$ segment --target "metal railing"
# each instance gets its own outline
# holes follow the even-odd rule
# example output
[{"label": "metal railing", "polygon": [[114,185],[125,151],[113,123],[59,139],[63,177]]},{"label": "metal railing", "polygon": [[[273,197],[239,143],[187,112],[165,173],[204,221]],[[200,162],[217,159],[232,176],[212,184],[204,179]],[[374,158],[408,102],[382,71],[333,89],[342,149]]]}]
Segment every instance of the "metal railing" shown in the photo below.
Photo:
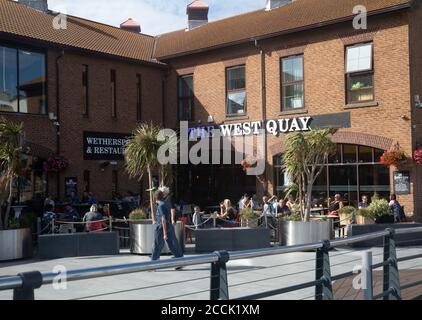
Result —
[{"label": "metal railing", "polygon": [[[409,288],[413,286],[420,285],[422,281],[418,281],[401,287],[399,277],[398,262],[422,258],[422,254],[414,255],[398,259],[396,252],[396,235],[405,234],[422,233],[422,226],[402,229],[387,229],[383,231],[336,240],[327,240],[309,244],[231,252],[221,251],[203,255],[155,261],[115,265],[69,271],[66,274],[66,281],[74,281],[148,271],[208,264],[211,264],[210,273],[210,300],[229,300],[229,293],[227,263],[230,261],[285,254],[289,253],[315,251],[316,255],[315,260],[316,264],[314,280],[287,287],[245,296],[237,299],[242,300],[260,299],[295,291],[315,287],[315,293],[313,297],[317,300],[330,300],[334,298],[332,285],[333,281],[353,275],[353,271],[333,276],[331,274],[331,267],[329,253],[330,249],[374,239],[383,238],[383,262],[373,265],[371,261],[369,267],[370,271],[383,267],[383,293],[371,298],[376,299],[392,300],[401,299],[401,289]],[[38,271],[22,273],[15,276],[0,278],[0,290],[14,290],[13,299],[18,300],[34,300],[34,290],[46,284],[51,284],[61,273],[42,273]]]}]

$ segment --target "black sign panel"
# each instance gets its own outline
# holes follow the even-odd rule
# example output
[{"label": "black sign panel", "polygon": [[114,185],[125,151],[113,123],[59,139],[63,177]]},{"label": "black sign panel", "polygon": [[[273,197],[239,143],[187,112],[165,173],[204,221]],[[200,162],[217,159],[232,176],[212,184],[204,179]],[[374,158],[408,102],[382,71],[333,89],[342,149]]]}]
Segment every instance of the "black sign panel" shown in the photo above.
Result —
[{"label": "black sign panel", "polygon": [[124,148],[130,135],[128,134],[110,133],[88,132],[84,132],[84,136],[83,151],[85,160],[124,160]]},{"label": "black sign panel", "polygon": [[394,172],[394,193],[398,195],[406,195],[410,194],[410,174],[407,170],[402,172]]},{"label": "black sign panel", "polygon": [[350,128],[351,126],[351,116],[350,112],[341,112],[343,113],[329,114],[328,114],[313,116],[312,119],[310,126],[313,129],[323,128],[327,127],[340,128]]},{"label": "black sign panel", "polygon": [[66,177],[65,180],[65,195],[67,196],[71,196],[72,191],[73,192],[76,194],[78,193],[77,190],[77,178],[75,177]]}]

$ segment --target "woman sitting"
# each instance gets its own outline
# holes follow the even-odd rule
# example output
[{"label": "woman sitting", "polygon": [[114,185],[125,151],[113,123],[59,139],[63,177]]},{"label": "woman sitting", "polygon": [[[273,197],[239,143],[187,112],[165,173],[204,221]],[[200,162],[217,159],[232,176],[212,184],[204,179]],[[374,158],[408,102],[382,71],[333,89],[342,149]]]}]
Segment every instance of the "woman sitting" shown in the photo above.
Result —
[{"label": "woman sitting", "polygon": [[329,216],[338,216],[339,214],[339,210],[343,208],[344,206],[340,194],[336,194],[334,198],[334,201],[329,204],[328,213],[329,211]]},{"label": "woman sitting", "polygon": [[98,211],[98,206],[95,204],[93,204],[90,209],[90,211],[85,214],[83,218],[83,222],[86,222],[86,231],[88,232],[92,232],[101,231],[103,228],[101,221],[103,217]]},{"label": "woman sitting", "polygon": [[232,207],[231,202],[229,199],[225,199],[223,203],[220,204],[220,214],[216,217],[220,218],[218,219],[223,222],[222,225],[226,227],[233,227],[238,225],[236,224],[238,224],[236,220],[237,216],[235,209]]}]

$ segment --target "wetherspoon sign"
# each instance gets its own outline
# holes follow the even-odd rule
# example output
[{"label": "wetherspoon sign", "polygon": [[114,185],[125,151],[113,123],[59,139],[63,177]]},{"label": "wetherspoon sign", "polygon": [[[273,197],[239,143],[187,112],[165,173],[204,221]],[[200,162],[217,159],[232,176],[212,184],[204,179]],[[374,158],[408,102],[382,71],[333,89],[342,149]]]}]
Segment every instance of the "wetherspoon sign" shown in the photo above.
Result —
[{"label": "wetherspoon sign", "polygon": [[126,145],[128,140],[129,134],[111,133],[88,132],[84,132],[83,136],[84,142],[84,160],[124,160],[124,148]]},{"label": "wetherspoon sign", "polygon": [[213,129],[220,129],[222,136],[229,137],[256,135],[260,134],[262,129],[267,133],[276,136],[283,133],[308,131],[312,128],[310,126],[312,119],[311,117],[299,117],[297,118],[279,119],[275,120],[247,122],[231,124],[227,124],[216,126],[204,126],[192,128],[189,128],[189,138],[192,140],[199,138],[208,138],[213,137]]}]

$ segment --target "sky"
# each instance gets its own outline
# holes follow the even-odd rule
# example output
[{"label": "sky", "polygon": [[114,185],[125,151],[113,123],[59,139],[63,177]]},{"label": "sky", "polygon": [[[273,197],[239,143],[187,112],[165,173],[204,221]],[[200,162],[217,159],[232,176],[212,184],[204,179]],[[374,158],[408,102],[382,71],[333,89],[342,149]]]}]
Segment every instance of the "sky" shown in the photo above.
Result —
[{"label": "sky", "polygon": [[[186,28],[187,24],[186,6],[193,0],[48,0],[49,9],[116,26],[129,18],[132,18],[141,24],[142,33],[153,35],[160,34],[180,29]],[[205,0],[210,6],[209,20],[212,21],[242,13],[264,8],[266,0]]]}]

